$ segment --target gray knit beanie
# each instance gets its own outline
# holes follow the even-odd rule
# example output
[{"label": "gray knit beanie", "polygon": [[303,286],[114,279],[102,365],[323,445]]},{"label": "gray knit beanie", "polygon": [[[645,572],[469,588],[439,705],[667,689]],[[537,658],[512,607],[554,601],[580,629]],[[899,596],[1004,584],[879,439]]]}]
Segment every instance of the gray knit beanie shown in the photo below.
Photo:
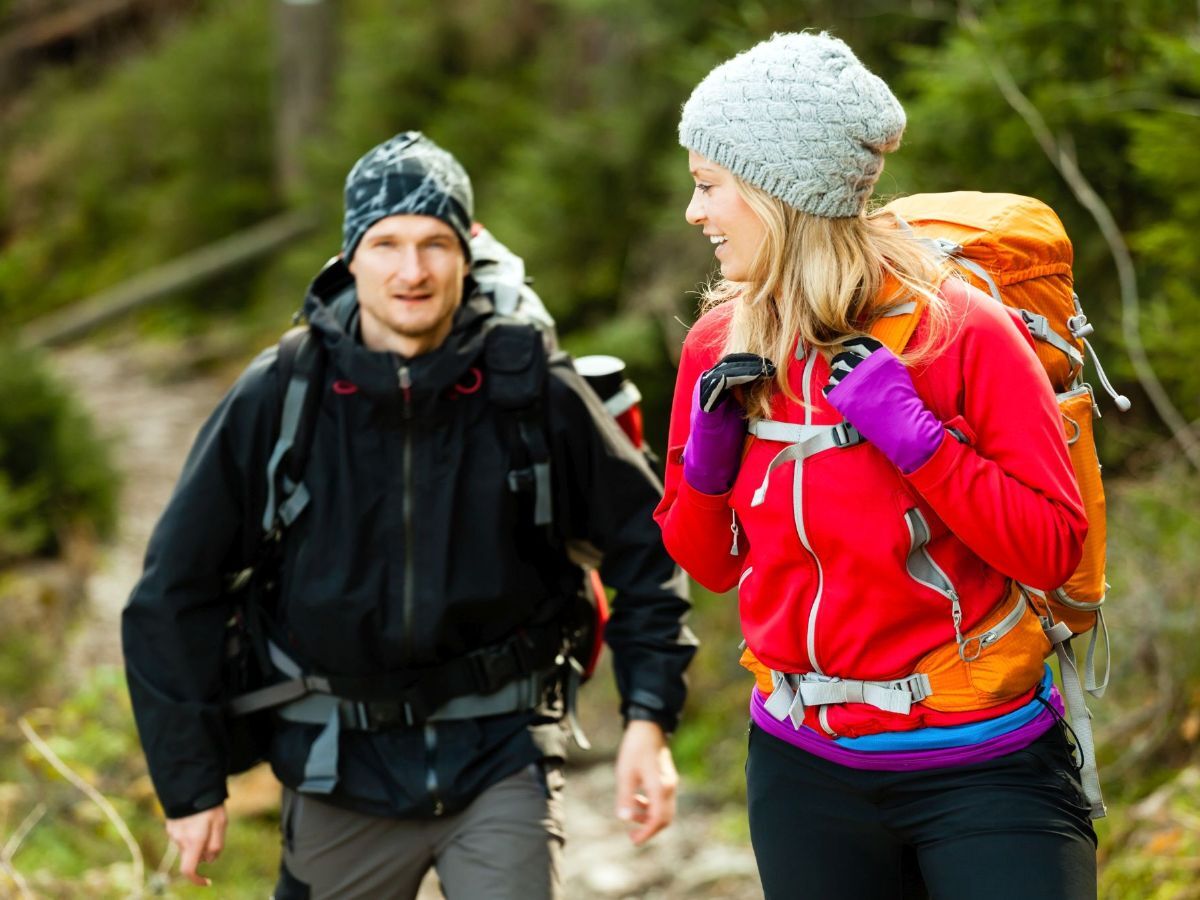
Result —
[{"label": "gray knit beanie", "polygon": [[345,181],[342,257],[349,264],[363,235],[375,222],[392,215],[408,214],[433,216],[447,223],[457,234],[470,261],[470,237],[473,215],[473,194],[469,176],[454,157],[418,131],[408,131],[397,135],[369,151],[351,169]]},{"label": "gray knit beanie", "polygon": [[897,147],[906,122],[903,108],[884,82],[865,68],[844,42],[823,32],[778,34],[714,68],[697,86],[683,108],[679,131],[681,144],[799,210],[822,217],[851,217],[861,213],[881,172],[884,154]]}]

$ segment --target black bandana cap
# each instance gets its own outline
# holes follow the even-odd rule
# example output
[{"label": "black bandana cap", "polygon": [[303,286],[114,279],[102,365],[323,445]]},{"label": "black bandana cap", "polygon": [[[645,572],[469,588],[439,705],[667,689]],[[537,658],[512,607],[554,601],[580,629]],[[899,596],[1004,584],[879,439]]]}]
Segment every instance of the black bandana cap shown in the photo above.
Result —
[{"label": "black bandana cap", "polygon": [[375,222],[392,215],[428,215],[442,220],[453,229],[459,238],[469,263],[471,229],[473,218],[473,194],[469,176],[454,157],[418,131],[408,131],[399,134],[369,151],[351,169],[345,182],[342,257],[349,264],[363,235]]}]

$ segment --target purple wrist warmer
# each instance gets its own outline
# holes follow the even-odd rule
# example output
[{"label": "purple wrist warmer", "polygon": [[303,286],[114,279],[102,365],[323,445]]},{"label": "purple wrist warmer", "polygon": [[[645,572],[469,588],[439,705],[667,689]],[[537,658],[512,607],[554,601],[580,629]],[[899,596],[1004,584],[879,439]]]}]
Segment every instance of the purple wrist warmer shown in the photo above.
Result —
[{"label": "purple wrist warmer", "polygon": [[690,421],[690,434],[683,453],[683,472],[685,480],[695,490],[705,494],[718,495],[729,491],[736,476],[746,433],[746,424],[741,407],[729,398],[710,411],[703,411],[699,400],[700,384],[698,380],[692,398]]},{"label": "purple wrist warmer", "polygon": [[939,447],[944,437],[943,425],[926,406],[915,390],[907,368],[885,347],[872,353],[837,383],[827,394],[828,400],[865,438],[882,452],[905,474],[913,472],[927,461]]}]

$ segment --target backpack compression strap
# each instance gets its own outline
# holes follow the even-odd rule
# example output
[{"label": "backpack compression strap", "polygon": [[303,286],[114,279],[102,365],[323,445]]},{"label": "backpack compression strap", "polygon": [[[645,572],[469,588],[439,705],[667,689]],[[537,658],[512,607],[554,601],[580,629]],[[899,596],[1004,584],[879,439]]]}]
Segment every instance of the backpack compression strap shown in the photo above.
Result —
[{"label": "backpack compression strap", "polygon": [[499,318],[488,327],[484,352],[485,364],[490,383],[489,394],[491,401],[504,412],[517,439],[514,444],[524,449],[527,465],[511,470],[508,476],[509,487],[514,493],[534,490],[534,525],[550,526],[553,521],[550,457],[542,400],[548,369],[548,356],[541,333],[530,324]]}]

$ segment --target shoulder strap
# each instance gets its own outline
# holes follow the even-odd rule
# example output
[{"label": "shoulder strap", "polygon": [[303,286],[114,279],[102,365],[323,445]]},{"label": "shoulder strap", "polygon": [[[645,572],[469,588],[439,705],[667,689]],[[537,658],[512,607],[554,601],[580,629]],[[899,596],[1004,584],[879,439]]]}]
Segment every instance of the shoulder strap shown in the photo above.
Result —
[{"label": "shoulder strap", "polygon": [[914,334],[923,312],[926,301],[918,297],[891,310],[878,319],[871,328],[871,336],[878,340],[896,354],[901,354]]},{"label": "shoulder strap", "polygon": [[262,522],[263,533],[269,533],[290,526],[308,504],[309,494],[302,481],[304,471],[310,453],[321,396],[321,386],[324,376],[325,355],[307,326],[299,326],[288,331],[280,341],[278,360],[278,386],[282,398],[277,439],[268,463],[266,473],[268,494]]},{"label": "shoulder strap", "polygon": [[534,493],[534,525],[549,526],[553,523],[550,456],[542,399],[548,371],[549,359],[542,333],[535,325],[497,316],[488,327],[485,343],[484,360],[489,382],[489,398],[510,420],[509,433],[515,434],[514,445],[519,452],[518,466],[508,473],[509,490],[519,493],[532,489]]}]

